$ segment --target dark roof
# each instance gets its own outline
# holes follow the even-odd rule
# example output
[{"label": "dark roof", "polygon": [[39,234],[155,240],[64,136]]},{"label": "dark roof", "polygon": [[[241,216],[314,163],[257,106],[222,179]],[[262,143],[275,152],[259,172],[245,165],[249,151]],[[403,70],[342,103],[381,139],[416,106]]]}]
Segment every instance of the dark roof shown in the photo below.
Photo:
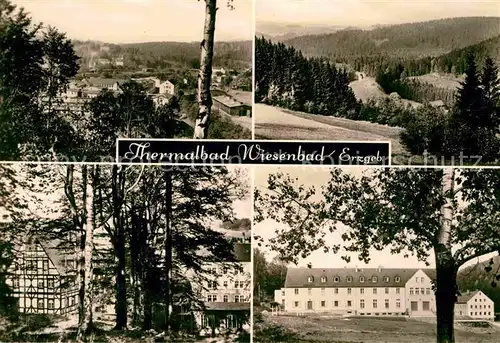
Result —
[{"label": "dark roof", "polygon": [[[414,269],[360,268],[288,268],[285,283],[285,288],[343,287],[403,287],[410,278],[419,270],[421,270],[432,279],[434,279],[435,271],[431,269]],[[309,277],[313,278],[312,282],[308,282]],[[364,278],[364,282],[359,281]]]},{"label": "dark roof", "polygon": [[97,78],[91,77],[86,79],[89,84],[92,85],[107,85],[111,86],[115,84],[116,83],[120,83],[125,81],[125,80],[106,78]]},{"label": "dark roof", "polygon": [[458,296],[457,303],[460,304],[465,304],[472,298],[481,291],[478,290],[476,290],[472,292],[468,292],[460,296]]},{"label": "dark roof", "polygon": [[249,243],[235,243],[233,252],[237,261],[240,262],[251,262],[251,244]]},{"label": "dark roof", "polygon": [[233,311],[238,310],[249,311],[250,309],[250,303],[246,302],[205,302],[205,306],[207,310],[215,310],[222,311],[229,310]]},{"label": "dark roof", "polygon": [[221,95],[219,96],[213,97],[213,101],[218,102],[226,106],[231,108],[236,107],[240,107],[246,105],[236,100],[231,97],[225,95]]}]

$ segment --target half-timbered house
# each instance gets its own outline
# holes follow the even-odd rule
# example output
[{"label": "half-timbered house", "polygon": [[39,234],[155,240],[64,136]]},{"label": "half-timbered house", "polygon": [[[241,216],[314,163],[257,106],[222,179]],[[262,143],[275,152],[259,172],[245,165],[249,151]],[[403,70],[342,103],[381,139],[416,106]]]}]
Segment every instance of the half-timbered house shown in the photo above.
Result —
[{"label": "half-timbered house", "polygon": [[12,291],[12,295],[17,298],[18,309],[22,313],[67,314],[77,311],[78,301],[78,288],[76,278],[76,254],[69,254],[59,247],[59,242],[55,240],[45,242],[35,238],[30,238],[27,242],[16,248],[16,258],[10,269],[8,283]]}]

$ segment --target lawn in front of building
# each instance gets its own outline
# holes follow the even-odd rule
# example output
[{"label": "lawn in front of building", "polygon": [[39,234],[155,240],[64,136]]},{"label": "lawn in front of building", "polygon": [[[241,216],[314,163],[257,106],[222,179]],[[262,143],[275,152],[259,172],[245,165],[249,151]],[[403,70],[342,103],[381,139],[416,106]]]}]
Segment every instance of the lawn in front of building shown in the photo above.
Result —
[{"label": "lawn in front of building", "polygon": [[[256,314],[254,337],[254,342],[259,343],[289,342],[304,343],[356,343],[360,342],[381,343],[434,343],[436,339],[436,330],[435,323],[413,319],[397,318],[390,317],[384,318],[364,317],[348,318],[314,315],[304,317],[291,315],[283,316],[273,316],[265,313],[261,315]],[[461,324],[456,324],[456,343],[495,343],[500,341],[500,328],[495,326],[481,327],[472,327]]]}]

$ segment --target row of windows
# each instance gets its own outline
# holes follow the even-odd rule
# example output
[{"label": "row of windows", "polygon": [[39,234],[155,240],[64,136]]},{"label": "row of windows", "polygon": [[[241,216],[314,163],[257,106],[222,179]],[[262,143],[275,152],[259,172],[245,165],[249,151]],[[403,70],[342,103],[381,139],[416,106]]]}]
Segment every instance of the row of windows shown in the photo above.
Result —
[{"label": "row of windows", "polygon": [[[47,288],[54,288],[55,286],[55,280],[50,278],[45,281],[47,281],[46,284],[44,279],[39,279],[36,281],[37,287],[37,288],[41,289],[45,288],[45,284]],[[12,279],[12,283],[13,287],[20,287],[20,281],[18,277]]]},{"label": "row of windows", "polygon": [[[384,294],[389,294],[390,292],[390,288],[385,288],[384,290]],[[377,294],[378,290],[378,288],[373,288],[372,290],[372,294]],[[347,288],[347,295],[352,294],[352,288]],[[321,295],[325,295],[326,290],[325,288],[321,288]],[[294,290],[294,294],[298,295],[299,294],[299,290],[300,289],[296,288]],[[360,288],[360,294],[365,294],[365,288]],[[339,288],[334,288],[334,294],[338,294],[339,292]],[[395,294],[400,294],[400,288],[396,288],[395,290]],[[312,288],[308,288],[308,295],[312,295]],[[286,291],[282,290],[282,296],[285,296],[285,292]],[[412,294],[414,293],[409,293]]]},{"label": "row of windows", "polygon": [[[220,268],[214,267],[210,267],[206,270],[209,272],[213,274],[217,274],[218,270],[222,275],[228,274],[228,273],[230,269],[229,267],[224,267]],[[237,268],[232,268],[231,270],[233,271],[234,275],[243,274],[243,272]]]},{"label": "row of windows", "polygon": [[[77,296],[72,296],[65,299],[64,300],[64,306],[74,306],[77,300]],[[45,305],[45,300],[43,299],[37,299],[37,309],[44,309]],[[55,308],[54,303],[54,299],[47,299],[47,309],[52,310]]]},{"label": "row of windows", "polygon": [[[207,288],[215,290],[218,289],[218,282],[216,281],[207,281]],[[249,284],[249,282],[241,281],[235,281],[234,284],[234,288],[245,288],[245,284]],[[228,288],[228,281],[224,281],[223,283],[223,287],[226,288]]]},{"label": "row of windows", "polygon": [[[472,310],[473,308],[475,309],[479,309],[477,308],[481,309],[483,308],[482,305],[471,305],[470,309]],[[489,308],[491,308],[491,305],[484,305],[484,309]]]},{"label": "row of windows", "polygon": [[[325,283],[329,280],[326,276],[321,276],[320,281],[321,283]],[[333,282],[337,283],[341,281],[341,279],[338,275],[333,277]],[[352,276],[347,276],[345,281],[349,283],[354,281]],[[372,276],[370,280],[374,283],[378,282],[378,277],[376,276]],[[389,276],[383,276],[383,281],[387,283],[391,281]],[[401,278],[399,276],[395,276],[397,277],[394,277],[394,281],[397,283],[401,282]],[[309,275],[308,280],[309,284],[314,282],[314,277]],[[364,276],[360,276],[359,278],[359,282],[362,283],[366,280]]]},{"label": "row of windows", "polygon": [[411,288],[409,289],[410,295],[430,295],[430,288]]},{"label": "row of windows", "polygon": [[[208,296],[207,294],[207,302],[217,302],[218,300],[218,299],[217,295],[213,294],[209,294]],[[242,295],[234,295],[234,302],[245,302],[245,297]],[[224,295],[223,298],[223,302],[229,302],[229,297],[228,295]]]},{"label": "row of windows", "polygon": [[[372,308],[377,310],[378,306],[378,302],[375,298],[372,302]],[[364,299],[361,299],[359,304],[361,309],[364,309],[366,304]],[[389,299],[385,299],[384,304],[385,309],[390,307],[390,303]],[[396,308],[401,308],[401,303],[400,299],[396,299]],[[346,307],[352,307],[352,302],[353,301],[350,300],[346,301]],[[335,301],[332,303],[334,307],[339,307],[339,301]],[[294,303],[294,307],[298,307],[300,306],[300,302],[299,301],[295,301]],[[321,301],[320,304],[321,307],[326,307],[326,301]],[[312,308],[312,301],[308,301],[307,304],[308,308]]]}]

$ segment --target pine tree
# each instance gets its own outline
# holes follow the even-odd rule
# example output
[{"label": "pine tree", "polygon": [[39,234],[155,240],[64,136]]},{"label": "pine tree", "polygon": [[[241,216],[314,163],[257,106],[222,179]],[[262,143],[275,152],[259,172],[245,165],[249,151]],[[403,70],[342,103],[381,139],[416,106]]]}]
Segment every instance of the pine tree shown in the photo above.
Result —
[{"label": "pine tree", "polygon": [[491,118],[492,122],[494,128],[497,128],[500,123],[499,113],[500,101],[500,80],[498,76],[498,70],[493,61],[490,57],[486,57],[484,65],[481,80],[481,84],[486,103],[488,110],[491,114]]}]

